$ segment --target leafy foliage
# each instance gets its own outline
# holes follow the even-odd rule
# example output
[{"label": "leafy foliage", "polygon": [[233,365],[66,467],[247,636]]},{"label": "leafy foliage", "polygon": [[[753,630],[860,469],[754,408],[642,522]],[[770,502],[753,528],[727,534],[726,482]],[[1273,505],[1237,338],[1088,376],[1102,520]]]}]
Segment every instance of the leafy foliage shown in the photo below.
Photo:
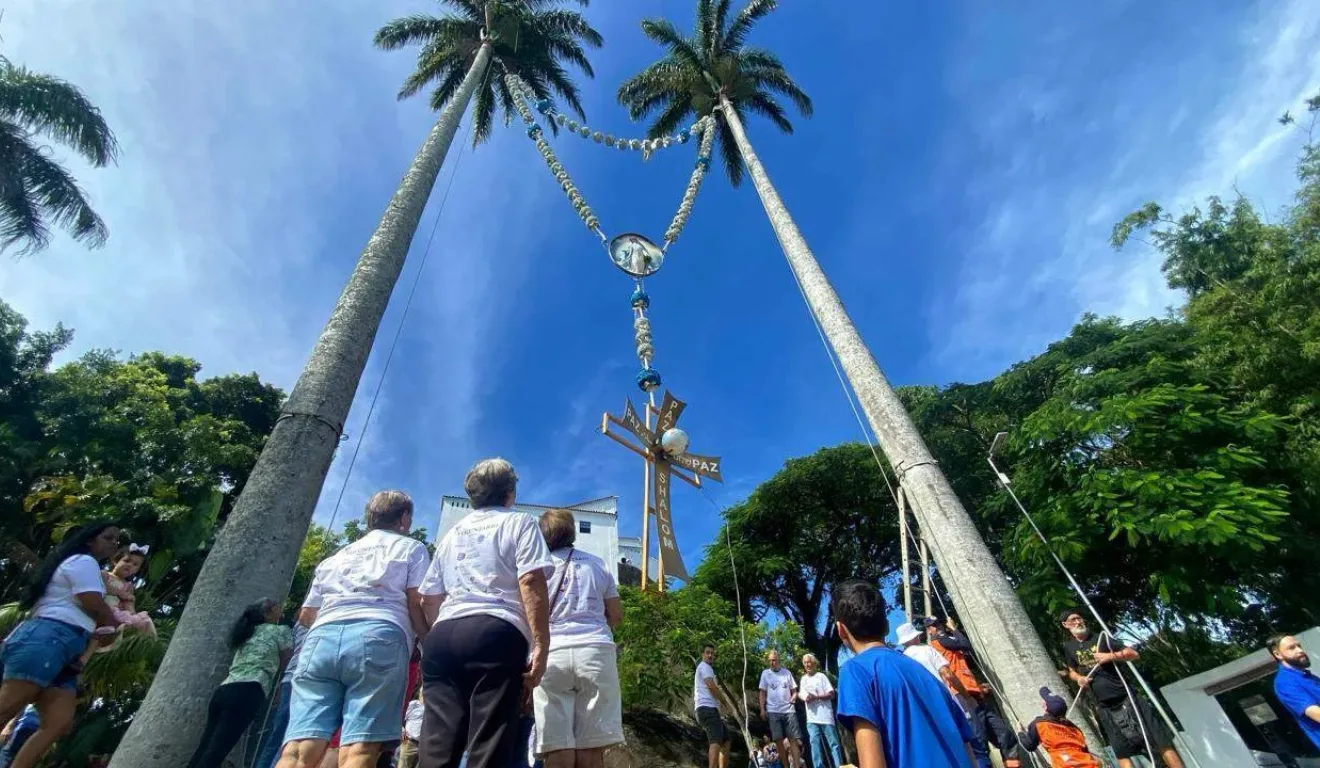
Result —
[{"label": "leafy foliage", "polygon": [[[731,0],[698,0],[695,26],[692,34],[686,36],[665,19],[647,19],[641,23],[645,36],[667,49],[668,54],[619,86],[618,101],[628,109],[632,120],[642,120],[658,112],[647,131],[650,138],[672,133],[687,120],[712,114],[724,97],[745,125],[748,112],[764,117],[786,134],[794,131],[780,98],[787,98],[805,118],[812,116],[812,101],[787,72],[778,56],[767,50],[744,44],[753,27],[777,8],[777,0],[752,0],[730,20]],[[717,136],[728,180],[735,186],[739,186],[745,169],[727,123],[719,121]]]},{"label": "leafy foliage", "polygon": [[981,384],[910,388],[901,393],[911,413],[998,557],[1010,572],[1043,631],[1057,632],[1049,616],[1073,599],[1051,559],[996,482],[984,458],[996,431],[1011,432],[999,462],[1057,552],[1111,621],[1144,638],[1158,679],[1169,682],[1255,645],[1272,629],[1308,627],[1320,619],[1311,596],[1320,586],[1312,561],[1320,543],[1320,352],[1320,148],[1308,143],[1300,157],[1298,202],[1279,223],[1266,223],[1248,201],[1211,198],[1205,206],[1176,217],[1150,202],[1115,225],[1112,242],[1118,248],[1138,239],[1162,253],[1169,286],[1187,291],[1188,303],[1172,318],[1131,323],[1089,316],[1043,353]]},{"label": "leafy foliage", "polygon": [[253,374],[198,379],[200,364],[184,357],[149,352],[123,361],[110,352],[93,352],[55,369],[52,360],[72,341],[72,332],[61,325],[50,331],[30,331],[23,317],[0,301],[0,604],[0,633],[6,634],[23,616],[14,603],[35,565],[73,528],[92,519],[110,518],[119,521],[132,541],[150,546],[151,554],[136,584],[137,608],[152,613],[160,637],[129,634],[87,664],[76,733],[59,745],[55,757],[70,764],[86,764],[86,755],[111,751],[134,714],[162,658],[175,621],[201,568],[205,553],[251,471],[267,435],[277,420],[283,394]]},{"label": "leafy foliage", "polygon": [[[406,79],[398,94],[403,100],[434,84],[429,105],[438,111],[455,93],[473,64],[482,45],[489,40],[497,70],[517,74],[533,89],[539,98],[558,98],[585,120],[577,84],[568,75],[564,65],[572,65],[591,78],[595,74],[586,55],[586,48],[600,48],[604,40],[580,13],[560,8],[561,0],[442,0],[454,13],[443,16],[416,14],[390,21],[375,34],[375,45],[389,51],[414,44],[421,45],[415,71]],[[486,141],[492,131],[497,103],[502,110],[506,127],[516,113],[514,98],[508,90],[500,71],[490,71],[475,92],[474,144]],[[589,0],[575,0],[585,8]]]},{"label": "leafy foliage", "polygon": [[778,651],[785,666],[795,667],[803,652],[801,627],[788,621],[771,626],[764,622],[752,623],[739,616],[734,605],[698,583],[665,593],[645,592],[626,586],[620,587],[624,621],[614,629],[623,702],[626,709],[691,710],[693,673],[706,643],[716,646],[715,672],[725,699],[735,707],[734,717],[745,726],[744,706],[755,712],[755,689],[764,658],[770,650]]},{"label": "leafy foliage", "polygon": [[118,146],[100,111],[72,84],[51,76],[30,71],[0,56],[0,180],[0,251],[18,244],[20,254],[44,249],[51,239],[50,224],[62,227],[79,240],[96,247],[106,242],[107,229],[67,170],[50,158],[42,142],[53,141],[70,147],[94,167],[102,167],[114,160]]},{"label": "leafy foliage", "polygon": [[723,511],[726,529],[718,533],[693,579],[731,602],[735,599],[729,541],[747,615],[759,617],[772,611],[801,627],[806,645],[824,659],[836,648],[826,648],[829,586],[853,577],[877,582],[895,577],[899,568],[897,513],[869,449],[861,444],[847,444],[823,449],[807,457],[789,460],[776,475],[759,486],[746,501]]}]

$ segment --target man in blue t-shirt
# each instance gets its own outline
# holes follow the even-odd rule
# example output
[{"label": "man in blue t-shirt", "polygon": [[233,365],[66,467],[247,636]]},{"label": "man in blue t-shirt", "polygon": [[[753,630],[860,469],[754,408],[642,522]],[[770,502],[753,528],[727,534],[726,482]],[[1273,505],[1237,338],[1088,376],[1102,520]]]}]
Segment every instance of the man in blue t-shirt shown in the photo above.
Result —
[{"label": "man in blue t-shirt", "polygon": [[1316,746],[1320,748],[1320,680],[1309,671],[1311,664],[1309,657],[1295,637],[1279,635],[1269,638],[1267,648],[1279,663],[1274,683],[1275,694],[1279,701],[1293,716],[1302,730]]},{"label": "man in blue t-shirt", "polygon": [[875,585],[862,581],[849,581],[835,587],[830,599],[841,641],[857,655],[839,670],[839,720],[854,732],[860,768],[974,768],[975,760],[969,742],[975,737],[964,713],[941,682],[919,663],[884,645],[888,629],[885,601]]}]

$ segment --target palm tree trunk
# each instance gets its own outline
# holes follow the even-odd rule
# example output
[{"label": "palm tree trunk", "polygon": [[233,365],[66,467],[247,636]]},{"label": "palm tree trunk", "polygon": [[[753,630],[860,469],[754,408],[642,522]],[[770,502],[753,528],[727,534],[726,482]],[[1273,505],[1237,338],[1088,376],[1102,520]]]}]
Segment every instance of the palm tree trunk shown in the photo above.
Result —
[{"label": "palm tree trunk", "polygon": [[227,644],[228,633],[246,605],[266,597],[282,598],[288,591],[296,561],[381,320],[441,166],[473,94],[490,64],[489,43],[483,45],[460,87],[441,112],[367,244],[233,510],[217,538],[192,591],[157,676],[111,763],[113,768],[176,768],[187,763],[205,722],[209,697],[226,674],[231,652]]},{"label": "palm tree trunk", "polygon": [[[1019,599],[979,534],[973,522],[936,463],[901,402],[858,333],[844,307],[787,210],[748,140],[739,117],[725,98],[721,97],[721,112],[728,125],[784,253],[830,343],[890,464],[898,471],[924,535],[932,544],[938,569],[951,590],[959,616],[979,643],[979,658],[988,662],[1006,699],[1007,713],[1020,729],[1040,712],[1040,686],[1061,687],[1058,675]],[[1088,740],[1098,745],[1093,733],[1088,733]]]}]

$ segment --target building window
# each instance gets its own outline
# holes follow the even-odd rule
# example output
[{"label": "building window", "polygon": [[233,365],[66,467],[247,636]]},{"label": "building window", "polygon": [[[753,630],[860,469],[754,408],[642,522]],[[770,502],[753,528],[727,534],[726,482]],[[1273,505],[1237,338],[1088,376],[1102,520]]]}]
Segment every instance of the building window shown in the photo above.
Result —
[{"label": "building window", "polygon": [[586,534],[591,534],[591,522],[584,520],[579,522],[579,533]]}]

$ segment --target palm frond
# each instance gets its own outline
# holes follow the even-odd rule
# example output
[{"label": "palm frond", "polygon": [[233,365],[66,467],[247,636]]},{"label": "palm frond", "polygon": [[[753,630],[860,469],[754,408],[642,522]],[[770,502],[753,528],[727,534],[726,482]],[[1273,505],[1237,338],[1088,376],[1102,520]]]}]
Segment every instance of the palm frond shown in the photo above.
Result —
[{"label": "palm frond", "polygon": [[762,93],[757,93],[745,101],[746,109],[767,119],[774,123],[783,133],[790,134],[794,131],[791,123],[786,117],[782,106],[769,95]]},{"label": "palm frond", "polygon": [[[590,78],[595,75],[585,50],[602,46],[603,38],[580,13],[559,7],[571,0],[519,0],[515,3],[490,0],[441,0],[459,13],[457,17],[436,18],[417,15],[392,21],[377,33],[377,44],[388,49],[410,44],[421,44],[416,70],[406,79],[398,95],[407,98],[434,84],[429,104],[438,110],[454,96],[483,45],[491,45],[492,67],[518,74],[543,97],[563,102],[566,108],[584,116],[578,87],[564,67],[573,66]],[[506,126],[516,114],[515,102],[497,75],[478,87],[474,95],[473,132],[477,144],[488,139],[493,129],[496,109],[501,109]],[[494,13],[491,34],[484,33],[487,9]],[[587,0],[573,0],[578,6],[587,7]]]},{"label": "palm frond", "polygon": [[576,38],[580,39],[592,48],[602,48],[604,38],[590,25],[582,14],[572,11],[558,9],[536,14],[530,20],[534,30],[549,37]]},{"label": "palm frond", "polygon": [[[466,76],[466,71],[458,68],[451,68],[441,76],[430,98],[430,104],[431,108],[438,111],[452,98]],[[421,74],[422,70],[418,69],[405,83],[405,89],[413,84],[412,78]],[[419,82],[416,89],[406,94],[410,96],[427,83]],[[398,98],[405,98],[405,94],[402,88]]]},{"label": "palm frond", "polygon": [[685,121],[694,111],[690,102],[685,100],[671,101],[669,106],[661,112],[647,130],[648,137],[653,138],[675,134],[680,127],[686,128]]},{"label": "palm frond", "polygon": [[477,89],[471,118],[474,122],[473,133],[473,145],[475,146],[489,139],[493,128],[494,121],[495,99],[493,88],[502,90],[502,83],[497,87],[490,84]]},{"label": "palm frond", "polygon": [[712,41],[717,39],[720,30],[715,28],[715,15],[714,0],[698,0],[696,14],[696,39],[698,49],[702,51],[712,51]]},{"label": "palm frond", "polygon": [[23,127],[33,134],[44,136],[72,148],[94,166],[101,167],[113,161],[118,154],[118,144],[102,114],[77,87],[61,79],[30,71],[0,58],[0,117]]},{"label": "palm frond", "polygon": [[777,8],[777,0],[752,0],[737,15],[722,38],[721,52],[730,52],[740,49],[743,45],[748,34],[758,21],[766,17]]},{"label": "palm frond", "polygon": [[672,56],[684,62],[699,69],[704,68],[703,58],[691,41],[684,37],[671,22],[663,19],[647,19],[642,22],[642,28],[645,35],[652,40],[668,47]]},{"label": "palm frond", "polygon": [[448,6],[456,11],[461,15],[471,20],[484,24],[484,11],[483,4],[488,0],[439,0],[440,3]]},{"label": "palm frond", "polygon": [[[744,169],[742,159],[731,130],[725,120],[717,120],[717,138],[726,175],[731,185],[736,188],[740,185],[743,178]],[[733,109],[741,120],[743,114],[735,104]]]},{"label": "palm frond", "polygon": [[720,42],[724,36],[731,0],[715,0],[711,25],[710,39],[704,42],[710,47],[706,49],[709,56],[714,56],[719,52]]},{"label": "palm frond", "polygon": [[83,192],[74,179],[63,167],[32,147],[27,151],[23,166],[23,173],[27,180],[29,190],[46,217],[54,224],[67,230],[75,239],[94,247],[102,246],[108,238],[108,231],[100,216],[92,209]]},{"label": "palm frond", "polygon": [[374,45],[385,50],[394,50],[409,45],[428,42],[442,35],[448,29],[452,28],[449,23],[457,20],[440,18],[426,14],[415,14],[389,21],[376,32],[373,38]]},{"label": "palm frond", "polygon": [[43,249],[48,245],[51,234],[34,197],[30,192],[28,181],[25,174],[25,159],[30,148],[26,143],[26,138],[16,126],[0,123],[0,251],[21,243],[19,253],[24,254]]}]

